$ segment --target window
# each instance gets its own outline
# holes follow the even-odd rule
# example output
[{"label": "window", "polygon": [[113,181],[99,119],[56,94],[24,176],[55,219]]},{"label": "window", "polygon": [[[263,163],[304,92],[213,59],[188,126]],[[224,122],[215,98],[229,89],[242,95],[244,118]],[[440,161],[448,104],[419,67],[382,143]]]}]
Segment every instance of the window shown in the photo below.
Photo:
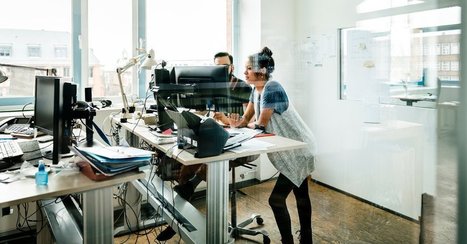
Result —
[{"label": "window", "polygon": [[156,0],[147,2],[147,9],[148,13],[147,20],[147,47],[155,50],[157,60],[166,60],[169,66],[184,65],[202,65],[213,64],[213,57],[215,53],[222,51],[230,51],[230,41],[227,37],[230,30],[227,29],[228,23],[226,22],[232,18],[227,10],[227,1],[211,0],[193,1],[173,0],[175,1]]},{"label": "window", "polygon": [[[116,71],[117,68],[125,65],[136,51],[132,49],[132,0],[120,0],[117,5],[113,0],[89,0],[88,7],[88,17],[89,27],[89,56],[88,61],[89,69],[88,80],[83,82],[83,86],[91,86],[93,89],[93,97],[109,97],[119,99],[120,95],[119,83]],[[132,67],[122,75],[123,86],[129,101],[133,100],[137,95],[137,80],[132,80]],[[109,6],[112,6],[112,11],[109,11]]]},{"label": "window", "polygon": [[54,49],[54,53],[56,58],[67,58],[67,47],[55,47]]},{"label": "window", "polygon": [[449,55],[450,53],[450,43],[442,43],[441,46],[441,55]]},{"label": "window", "polygon": [[71,1],[53,0],[16,0],[2,3],[2,8],[9,11],[2,11],[0,18],[0,63],[31,67],[29,68],[10,68],[6,69],[0,66],[1,70],[6,72],[9,79],[0,84],[0,102],[3,106],[5,104],[18,105],[19,110],[25,104],[33,101],[34,89],[35,75],[45,75],[45,72],[33,69],[50,67],[57,68],[59,75],[64,75],[60,73],[65,67],[69,69],[71,66],[70,58],[56,57],[54,47],[70,47],[71,43]]},{"label": "window", "polygon": [[451,53],[452,54],[457,54],[461,53],[459,51],[459,42],[453,42],[455,43],[450,43]]},{"label": "window", "polygon": [[449,71],[450,69],[450,62],[448,61],[442,61],[440,65],[440,71]]},{"label": "window", "polygon": [[0,57],[11,57],[11,51],[12,53],[11,47],[12,46],[0,46]]},{"label": "window", "polygon": [[460,6],[416,12],[360,21],[358,28],[341,29],[341,99],[345,99],[383,101],[379,98],[386,96],[391,96],[397,92],[403,92],[403,83],[407,82],[415,86],[424,86],[435,90],[438,85],[437,78],[442,77],[446,80],[453,80],[446,77],[459,77],[460,12]]},{"label": "window", "polygon": [[451,61],[450,64],[450,70],[453,71],[459,71],[459,61]]},{"label": "window", "polygon": [[40,46],[28,46],[28,57],[40,57],[41,55],[41,50]]}]

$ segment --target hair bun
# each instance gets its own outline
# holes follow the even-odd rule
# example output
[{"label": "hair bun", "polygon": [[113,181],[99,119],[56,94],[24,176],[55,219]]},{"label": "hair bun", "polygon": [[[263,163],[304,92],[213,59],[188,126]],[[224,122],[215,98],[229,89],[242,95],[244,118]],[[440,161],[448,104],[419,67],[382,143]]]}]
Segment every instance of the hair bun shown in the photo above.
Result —
[{"label": "hair bun", "polygon": [[273,53],[268,47],[264,47],[261,51],[260,53],[263,55],[268,55],[266,56],[272,57]]}]

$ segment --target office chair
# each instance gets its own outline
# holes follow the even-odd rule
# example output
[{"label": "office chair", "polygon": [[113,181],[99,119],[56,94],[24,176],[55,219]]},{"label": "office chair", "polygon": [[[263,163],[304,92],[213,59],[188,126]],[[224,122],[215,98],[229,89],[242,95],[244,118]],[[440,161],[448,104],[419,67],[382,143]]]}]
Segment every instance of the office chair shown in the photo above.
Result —
[{"label": "office chair", "polygon": [[248,235],[252,236],[261,235],[263,236],[263,243],[268,244],[270,243],[270,239],[268,233],[264,230],[259,231],[246,228],[245,227],[254,221],[259,225],[262,225],[264,221],[262,217],[258,214],[253,214],[248,218],[237,224],[237,220],[236,197],[237,191],[235,179],[235,167],[242,166],[250,169],[257,166],[253,164],[247,163],[256,159],[260,155],[255,155],[230,161],[230,167],[232,172],[232,176],[231,211],[231,222],[229,225],[229,233],[231,237],[235,239],[243,235]]}]

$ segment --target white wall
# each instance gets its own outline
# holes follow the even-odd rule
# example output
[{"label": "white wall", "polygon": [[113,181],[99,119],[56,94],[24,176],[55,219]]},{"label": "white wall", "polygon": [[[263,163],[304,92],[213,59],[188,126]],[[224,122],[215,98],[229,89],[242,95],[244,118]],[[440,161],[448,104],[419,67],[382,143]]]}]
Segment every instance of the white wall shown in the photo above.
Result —
[{"label": "white wall", "polygon": [[[274,79],[279,80],[285,87],[292,101],[317,138],[318,150],[316,167],[313,178],[337,188],[379,204],[416,219],[420,209],[419,195],[423,192],[435,193],[436,110],[404,106],[385,105],[339,100],[339,81],[337,28],[353,27],[358,17],[355,12],[355,7],[362,1],[358,0],[341,1],[337,0],[320,1],[316,0],[270,0],[261,2],[261,31],[257,34],[256,25],[244,26],[240,29],[241,35],[240,50],[243,57],[258,50],[263,46],[269,46],[274,53],[276,64]],[[365,121],[380,121],[378,130],[391,131],[391,133],[374,133],[372,128]],[[261,0],[242,0],[243,4],[255,4]],[[408,127],[412,128],[410,135],[404,132]],[[393,137],[389,136],[392,132],[403,137]],[[254,36],[244,37],[244,32]],[[260,39],[259,46],[257,41],[258,35]],[[389,137],[381,139],[381,135]],[[401,184],[396,181],[407,182]]]}]

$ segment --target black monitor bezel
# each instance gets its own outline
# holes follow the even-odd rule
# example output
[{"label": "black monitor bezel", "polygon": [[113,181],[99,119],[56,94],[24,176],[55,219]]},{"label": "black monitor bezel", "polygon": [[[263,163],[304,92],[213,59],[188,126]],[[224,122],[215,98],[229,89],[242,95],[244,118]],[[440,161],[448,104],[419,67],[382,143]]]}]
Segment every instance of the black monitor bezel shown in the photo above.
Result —
[{"label": "black monitor bezel", "polygon": [[[70,152],[69,145],[71,145],[72,127],[72,106],[76,101],[77,85],[66,81],[63,77],[49,76],[36,76],[35,83],[34,115],[34,127],[47,134],[53,136],[52,161],[53,164],[58,164],[61,154],[66,154]],[[46,127],[44,123],[40,122],[43,116],[38,116],[39,106],[43,107],[45,105],[39,103],[37,99],[41,97],[49,99],[53,99],[53,105],[51,118],[45,118],[45,120],[52,120],[52,128]],[[42,84],[48,83],[49,87],[53,87],[53,95],[51,98],[39,93],[38,86]]]}]

